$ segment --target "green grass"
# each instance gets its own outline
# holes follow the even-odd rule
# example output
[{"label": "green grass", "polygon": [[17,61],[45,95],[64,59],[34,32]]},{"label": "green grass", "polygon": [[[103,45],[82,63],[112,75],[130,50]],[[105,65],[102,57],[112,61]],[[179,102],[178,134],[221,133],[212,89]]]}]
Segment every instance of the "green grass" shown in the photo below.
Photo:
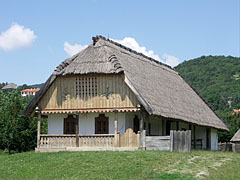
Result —
[{"label": "green grass", "polygon": [[222,179],[226,180],[231,179],[238,179],[240,176],[240,154],[231,153],[200,151],[194,151],[191,153],[175,153],[155,151],[116,152],[111,152],[71,152],[49,153],[37,153],[31,152],[9,155],[0,152],[0,179],[84,179],[148,179],[146,180],[155,179],[169,180],[178,179],[188,180],[197,179],[206,179],[217,180]]}]

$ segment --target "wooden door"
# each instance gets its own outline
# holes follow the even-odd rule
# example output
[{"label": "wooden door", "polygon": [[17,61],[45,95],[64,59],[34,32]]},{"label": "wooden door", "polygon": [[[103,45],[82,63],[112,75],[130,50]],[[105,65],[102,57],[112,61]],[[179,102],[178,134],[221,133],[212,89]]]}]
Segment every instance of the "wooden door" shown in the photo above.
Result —
[{"label": "wooden door", "polygon": [[166,135],[169,136],[170,134],[171,126],[171,122],[167,120],[166,125]]},{"label": "wooden door", "polygon": [[95,134],[108,134],[109,132],[109,119],[107,116],[106,118],[104,114],[100,114],[99,116],[95,118]]},{"label": "wooden door", "polygon": [[64,134],[75,134],[76,132],[76,123],[77,125],[76,120],[77,122],[76,118],[73,117],[73,115],[68,115],[68,117],[66,118],[64,118]]},{"label": "wooden door", "polygon": [[210,149],[211,143],[211,132],[210,128],[207,128],[206,131],[206,148],[209,149]]}]

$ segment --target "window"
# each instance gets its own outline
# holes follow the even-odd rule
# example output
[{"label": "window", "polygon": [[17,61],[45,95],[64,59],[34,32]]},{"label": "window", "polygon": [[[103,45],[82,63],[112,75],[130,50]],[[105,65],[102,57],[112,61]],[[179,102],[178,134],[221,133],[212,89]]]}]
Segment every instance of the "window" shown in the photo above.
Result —
[{"label": "window", "polygon": [[97,95],[98,87],[97,83],[98,85],[97,77],[77,77],[76,80],[76,95],[80,97],[80,98],[89,97],[93,97]]},{"label": "window", "polygon": [[109,132],[109,126],[108,128],[109,124],[109,119],[107,116],[106,118],[104,114],[100,114],[99,116],[95,118],[95,134],[108,134]]},{"label": "window", "polygon": [[77,119],[72,116],[74,115],[70,115],[66,118],[64,118],[64,134],[75,134],[76,132],[76,125]]}]

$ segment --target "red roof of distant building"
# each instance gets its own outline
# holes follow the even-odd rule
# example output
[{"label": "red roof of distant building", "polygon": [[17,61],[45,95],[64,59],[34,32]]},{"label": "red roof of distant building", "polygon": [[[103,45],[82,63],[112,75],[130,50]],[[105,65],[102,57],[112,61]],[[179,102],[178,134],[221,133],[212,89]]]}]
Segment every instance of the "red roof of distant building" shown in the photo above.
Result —
[{"label": "red roof of distant building", "polygon": [[41,89],[39,88],[35,88],[37,89],[25,89],[20,92],[37,92]]}]

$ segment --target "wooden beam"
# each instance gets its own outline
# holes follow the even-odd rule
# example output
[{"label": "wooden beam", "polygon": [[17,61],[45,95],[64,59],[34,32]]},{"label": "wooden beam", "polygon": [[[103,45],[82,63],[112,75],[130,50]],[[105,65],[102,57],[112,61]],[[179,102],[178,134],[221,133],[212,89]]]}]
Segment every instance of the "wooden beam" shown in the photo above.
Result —
[{"label": "wooden beam", "polygon": [[176,129],[178,132],[179,128],[179,121],[176,121]]},{"label": "wooden beam", "polygon": [[118,132],[118,114],[117,110],[114,111],[115,117],[115,125],[114,134],[117,134]]},{"label": "wooden beam", "polygon": [[77,112],[76,117],[76,147],[79,147],[79,115]]},{"label": "wooden beam", "polygon": [[194,132],[193,137],[194,145],[194,149],[196,149],[196,125],[193,125],[193,130]]},{"label": "wooden beam", "polygon": [[139,127],[140,131],[141,132],[142,132],[144,128],[143,125],[144,127],[143,116],[143,110],[141,106],[140,111],[140,129]]},{"label": "wooden beam", "polygon": [[115,147],[119,147],[120,145],[120,136],[118,132],[118,111],[116,110],[114,111],[115,115],[115,118],[114,123],[115,121],[114,135]]},{"label": "wooden beam", "polygon": [[40,148],[40,138],[41,124],[41,120],[40,122],[41,118],[41,113],[39,110],[38,114],[38,118],[37,122],[38,120],[37,127],[37,148]]},{"label": "wooden beam", "polygon": [[165,131],[166,133],[166,120],[164,118],[160,118],[162,119],[162,136],[165,136],[166,135]]}]

